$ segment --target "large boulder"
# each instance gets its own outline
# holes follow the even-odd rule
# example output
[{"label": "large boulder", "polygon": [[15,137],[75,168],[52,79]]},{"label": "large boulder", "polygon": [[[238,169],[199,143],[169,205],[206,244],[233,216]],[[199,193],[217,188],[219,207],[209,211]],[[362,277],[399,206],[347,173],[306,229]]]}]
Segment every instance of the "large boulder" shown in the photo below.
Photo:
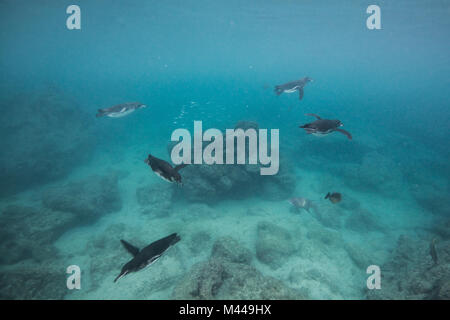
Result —
[{"label": "large boulder", "polygon": [[224,237],[217,240],[213,245],[211,257],[214,258],[218,258],[226,260],[231,262],[249,264],[252,258],[251,252],[246,248],[240,245],[238,241],[228,236],[229,237]]},{"label": "large boulder", "polygon": [[289,232],[285,229],[269,222],[259,222],[257,228],[256,253],[258,260],[270,266],[271,268],[276,269],[285,263],[287,259],[295,250],[295,246],[292,237]]},{"label": "large boulder", "polygon": [[39,262],[55,257],[57,253],[56,249],[52,245],[55,240],[67,230],[77,225],[77,220],[74,214],[66,212],[56,212],[46,209],[39,208],[39,209],[23,206],[12,205],[5,208],[0,217],[0,264],[12,264],[27,259],[32,259]]},{"label": "large boulder", "polygon": [[41,264],[28,264],[20,266],[2,267],[0,271],[0,300],[61,300],[69,291],[66,286],[66,274],[64,268],[59,268],[47,264],[44,266]]},{"label": "large boulder", "polygon": [[[270,200],[282,200],[288,198],[294,191],[296,186],[296,182],[295,178],[292,174],[293,168],[290,162],[284,159],[280,159],[279,171],[276,175],[260,176],[260,164],[248,165],[248,141],[246,140],[246,164],[200,165],[191,165],[184,168],[181,172],[183,179],[183,188],[176,188],[177,197],[183,197],[194,202],[215,202],[225,199],[240,199],[255,196]],[[250,121],[240,121],[236,124],[235,129],[258,129],[258,124]],[[170,155],[174,143],[170,143],[168,147],[168,151]],[[224,160],[226,155],[225,142],[224,144]],[[235,155],[238,149],[235,146]]]},{"label": "large boulder", "polygon": [[439,262],[435,264],[430,254],[430,240],[425,240],[407,237],[403,235],[398,238],[397,246],[389,259],[385,264],[380,266],[382,278],[381,282],[382,290],[367,290],[367,298],[372,299],[431,299],[436,300],[445,299],[449,299],[448,289],[450,276],[450,241],[439,241],[435,243],[435,247]]},{"label": "large boulder", "polygon": [[2,111],[2,117],[0,117],[0,147],[1,151],[0,156],[0,196],[15,193],[26,189],[34,185],[51,181],[62,177],[89,158],[95,146],[93,139],[91,120],[75,102],[71,100],[60,91],[53,88],[39,93],[23,93],[0,101],[0,107]]},{"label": "large boulder", "polygon": [[219,239],[214,245],[211,256],[209,260],[195,264],[191,269],[178,283],[173,290],[172,297],[175,299],[206,300],[217,299],[304,299],[304,296],[298,291],[288,287],[279,280],[262,275],[258,270],[248,264],[250,261],[250,255],[249,251],[235,240],[228,237]]},{"label": "large boulder", "polygon": [[78,219],[82,220],[93,221],[105,214],[119,211],[122,207],[122,201],[118,186],[118,176],[115,174],[105,176],[94,175],[80,181],[71,182],[61,186],[56,186],[48,189],[43,195],[42,199],[44,206],[55,211],[69,212],[76,214]]}]

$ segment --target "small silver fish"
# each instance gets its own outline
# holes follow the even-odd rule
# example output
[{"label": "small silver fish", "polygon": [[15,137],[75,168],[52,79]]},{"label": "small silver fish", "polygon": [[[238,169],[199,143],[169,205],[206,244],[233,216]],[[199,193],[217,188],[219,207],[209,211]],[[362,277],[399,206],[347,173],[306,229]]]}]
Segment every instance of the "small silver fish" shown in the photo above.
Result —
[{"label": "small silver fish", "polygon": [[315,206],[312,201],[306,198],[302,197],[297,197],[289,199],[289,202],[297,209],[303,209],[310,213],[310,209],[313,208],[315,208]]},{"label": "small silver fish", "polygon": [[436,240],[435,238],[431,241],[430,245],[429,250],[430,248],[430,254],[433,260],[435,265],[439,264],[438,263],[438,258],[436,249],[435,244],[436,244]]}]

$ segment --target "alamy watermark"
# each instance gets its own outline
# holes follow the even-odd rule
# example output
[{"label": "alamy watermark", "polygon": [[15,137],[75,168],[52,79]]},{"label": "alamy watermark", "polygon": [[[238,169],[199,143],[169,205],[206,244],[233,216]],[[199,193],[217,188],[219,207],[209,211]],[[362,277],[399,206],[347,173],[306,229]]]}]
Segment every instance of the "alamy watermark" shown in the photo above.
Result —
[{"label": "alamy watermark", "polygon": [[71,275],[67,278],[66,285],[69,290],[71,290],[75,289],[80,290],[81,288],[81,270],[79,266],[77,265],[71,265],[67,267],[66,272],[66,273]]},{"label": "alamy watermark", "polygon": [[367,267],[366,273],[371,275],[367,278],[366,284],[368,289],[370,290],[377,289],[381,289],[381,270],[379,266],[377,265],[371,265]]},{"label": "alamy watermark", "polygon": [[[66,18],[66,26],[68,30],[81,30],[81,10],[80,6],[76,5],[69,5],[66,10],[66,13],[70,15]],[[381,29],[381,8],[377,5],[369,5],[366,10],[366,13],[371,15],[366,19],[366,27],[370,30],[377,30]]]},{"label": "alamy watermark", "polygon": [[[194,127],[193,150],[192,147],[192,138],[190,132],[186,129],[176,129],[171,136],[171,140],[178,143],[172,148],[171,155],[171,160],[176,165],[183,164],[244,164],[261,165],[260,170],[260,175],[274,175],[278,173],[279,167],[279,129],[270,129],[270,156],[268,152],[269,137],[267,129],[259,129],[249,128],[245,130],[238,128],[225,130],[225,140],[222,131],[212,128],[206,130],[203,134],[202,121],[194,121]],[[204,147],[204,142],[209,143]],[[224,146],[225,148],[225,158],[224,155]]]}]

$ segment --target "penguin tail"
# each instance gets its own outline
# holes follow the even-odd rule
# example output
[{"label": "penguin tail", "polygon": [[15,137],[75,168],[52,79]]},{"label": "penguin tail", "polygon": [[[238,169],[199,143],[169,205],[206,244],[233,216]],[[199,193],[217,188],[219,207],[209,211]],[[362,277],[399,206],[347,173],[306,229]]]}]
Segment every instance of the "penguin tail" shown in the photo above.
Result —
[{"label": "penguin tail", "polygon": [[188,164],[183,163],[174,167],[174,170],[178,172],[180,170],[188,165]]},{"label": "penguin tail", "polygon": [[105,113],[103,109],[98,109],[97,112],[96,116],[97,118],[100,117],[104,116]]}]

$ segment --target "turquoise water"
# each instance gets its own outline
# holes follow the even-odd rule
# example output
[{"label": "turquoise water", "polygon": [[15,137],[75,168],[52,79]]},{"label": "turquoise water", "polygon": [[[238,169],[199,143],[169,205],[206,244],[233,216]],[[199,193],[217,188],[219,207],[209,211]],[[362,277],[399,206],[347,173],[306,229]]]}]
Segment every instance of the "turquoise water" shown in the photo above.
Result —
[{"label": "turquoise water", "polygon": [[[66,29],[68,1],[13,1],[0,2],[0,101],[3,114],[0,123],[0,177],[1,260],[0,299],[159,299],[208,298],[213,299],[260,298],[355,299],[380,298],[446,298],[444,287],[448,284],[450,256],[449,154],[450,1],[376,1],[381,10],[381,30],[368,30],[366,25],[368,1],[126,1],[76,1],[81,9],[81,30]],[[195,120],[203,120],[203,128],[233,129],[240,120],[256,122],[261,129],[280,129],[280,173],[274,177],[261,177],[243,166],[190,166],[181,170],[184,186],[171,185],[155,175],[143,161],[149,153],[170,162],[168,148],[173,130],[186,127],[192,134]],[[150,267],[113,282],[123,266],[131,257],[118,241],[123,238],[141,248],[176,231],[182,239]],[[298,126],[315,120],[304,114],[313,112],[327,119],[340,119],[353,137],[351,141],[337,131],[323,138],[309,135]],[[121,118],[96,118],[97,109],[137,100],[149,106]],[[400,281],[401,287],[385,277],[377,296],[366,287],[368,265],[378,265]],[[415,285],[415,277],[394,263],[401,258],[408,269],[419,274],[433,264],[428,247],[435,238],[440,270],[427,272],[426,285]],[[305,86],[303,99],[299,102],[298,93],[275,95],[273,86],[307,76],[315,80]],[[67,266],[78,265],[82,271],[80,290],[66,289]],[[314,202],[315,211],[295,210],[288,199],[302,196]],[[342,193],[342,201],[336,205],[323,198],[329,191]],[[241,257],[229,260],[222,247]],[[193,287],[206,287],[206,293],[192,293]],[[211,266],[212,261],[224,267],[219,272]]]}]

